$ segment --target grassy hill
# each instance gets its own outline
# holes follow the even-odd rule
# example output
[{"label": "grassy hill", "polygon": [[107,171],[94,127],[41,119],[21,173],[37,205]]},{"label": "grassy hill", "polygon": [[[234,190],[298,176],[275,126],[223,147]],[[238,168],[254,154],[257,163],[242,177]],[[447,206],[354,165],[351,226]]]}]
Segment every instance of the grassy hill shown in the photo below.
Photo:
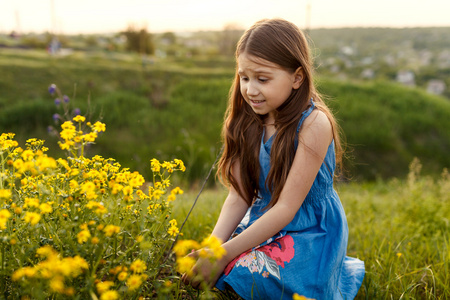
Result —
[{"label": "grassy hill", "polygon": [[[189,173],[185,176],[191,183],[203,177],[220,148],[220,132],[229,87],[232,80],[233,70],[220,66],[209,68],[191,67],[199,64],[192,62],[188,64],[168,60],[155,60],[143,65],[140,57],[115,53],[98,54],[92,53],[77,53],[64,57],[49,57],[43,52],[1,50],[0,59],[0,131],[14,131],[22,144],[29,137],[43,138],[55,157],[62,154],[57,148],[57,138],[48,134],[47,127],[52,126],[59,129],[59,124],[52,121],[52,115],[63,110],[54,105],[54,99],[46,90],[51,83],[57,84],[63,93],[69,96],[71,109],[78,108],[93,121],[100,119],[107,124],[107,131],[90,150],[90,154],[96,154],[117,159],[122,164],[149,176],[149,160],[154,157],[162,160],[176,157],[185,160]],[[346,163],[350,178],[362,180],[372,180],[377,178],[402,177],[408,173],[408,166],[414,157],[421,159],[424,173],[440,173],[444,167],[450,167],[450,102],[443,98],[429,95],[418,89],[411,89],[385,82],[358,83],[322,78],[319,82],[320,91],[329,96],[329,104],[335,112],[344,132],[349,150]]]}]

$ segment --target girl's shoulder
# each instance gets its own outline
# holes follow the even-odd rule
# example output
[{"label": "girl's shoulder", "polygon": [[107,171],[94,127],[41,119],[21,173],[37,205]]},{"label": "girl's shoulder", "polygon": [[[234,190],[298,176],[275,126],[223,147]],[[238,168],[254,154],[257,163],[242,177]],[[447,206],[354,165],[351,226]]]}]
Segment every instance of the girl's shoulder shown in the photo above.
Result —
[{"label": "girl's shoulder", "polygon": [[313,109],[309,115],[305,118],[303,122],[302,127],[299,133],[300,137],[303,136],[309,136],[315,139],[321,138],[325,138],[331,142],[333,134],[332,129],[332,124],[328,117],[324,112],[319,109]]}]

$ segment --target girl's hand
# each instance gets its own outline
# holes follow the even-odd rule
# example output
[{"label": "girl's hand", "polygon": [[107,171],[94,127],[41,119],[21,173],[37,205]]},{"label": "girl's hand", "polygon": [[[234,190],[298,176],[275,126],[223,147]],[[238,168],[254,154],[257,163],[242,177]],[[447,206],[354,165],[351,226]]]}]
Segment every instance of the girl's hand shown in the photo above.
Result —
[{"label": "girl's hand", "polygon": [[227,265],[227,261],[226,256],[222,257],[220,260],[212,261],[208,257],[204,257],[202,254],[203,251],[211,251],[207,249],[201,249],[187,255],[197,259],[196,263],[192,269],[192,274],[189,275],[186,273],[182,275],[182,280],[184,284],[189,285],[196,289],[201,288],[212,288],[215,284],[220,276]]}]

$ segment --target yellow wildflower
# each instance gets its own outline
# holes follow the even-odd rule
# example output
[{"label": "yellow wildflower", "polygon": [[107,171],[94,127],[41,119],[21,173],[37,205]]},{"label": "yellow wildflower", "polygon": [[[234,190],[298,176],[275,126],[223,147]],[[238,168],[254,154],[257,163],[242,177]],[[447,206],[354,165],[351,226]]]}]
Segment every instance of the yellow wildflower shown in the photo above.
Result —
[{"label": "yellow wildflower", "polygon": [[294,293],[293,298],[293,300],[313,300],[313,299],[305,297],[306,296],[302,296],[296,293]]},{"label": "yellow wildflower", "polygon": [[135,273],[143,273],[147,268],[145,262],[140,259],[136,259],[130,266],[130,270],[134,272]]},{"label": "yellow wildflower", "polygon": [[50,285],[50,289],[55,292],[59,293],[63,293],[65,289],[63,278],[60,276],[56,276],[52,278],[49,285]]},{"label": "yellow wildflower", "polygon": [[98,121],[95,123],[94,123],[93,127],[94,131],[99,132],[104,132],[106,130],[106,126],[105,124]]},{"label": "yellow wildflower", "polygon": [[130,291],[133,291],[137,289],[141,286],[142,282],[142,278],[140,275],[134,274],[135,275],[131,275],[126,282],[127,285]]},{"label": "yellow wildflower", "polygon": [[105,282],[100,282],[96,284],[97,291],[101,294],[102,294],[108,291],[114,284],[112,281],[103,281]]},{"label": "yellow wildflower", "polygon": [[0,229],[6,229],[6,224],[8,220],[11,216],[11,213],[6,209],[2,209],[0,212]]},{"label": "yellow wildflower", "polygon": [[116,300],[120,297],[118,292],[114,290],[109,290],[100,295],[100,300]]},{"label": "yellow wildflower", "polygon": [[93,142],[95,141],[97,137],[97,133],[96,132],[93,132],[83,135],[83,139],[88,142]]},{"label": "yellow wildflower", "polygon": [[43,203],[39,205],[39,208],[41,212],[41,214],[52,213],[53,211],[52,207],[48,204],[47,203]]},{"label": "yellow wildflower", "polygon": [[73,121],[78,123],[83,122],[84,122],[86,118],[84,116],[78,115],[74,117],[73,120]]},{"label": "yellow wildflower", "polygon": [[219,259],[223,257],[226,253],[226,250],[222,247],[222,243],[221,240],[214,236],[211,236],[204,239],[201,244],[202,247],[206,248],[211,250],[215,258]]},{"label": "yellow wildflower", "polygon": [[182,273],[187,273],[188,275],[192,275],[192,267],[195,265],[196,261],[195,259],[189,256],[185,256],[183,257],[179,257],[176,262],[177,262],[177,269],[179,273],[184,274]]},{"label": "yellow wildflower", "polygon": [[86,197],[89,201],[91,199],[95,199],[98,197],[96,193],[95,194],[96,187],[94,183],[90,181],[85,181],[81,186],[81,190],[84,194],[85,192]]},{"label": "yellow wildflower", "polygon": [[112,236],[112,235],[120,232],[120,227],[118,226],[112,225],[108,225],[102,230],[106,233],[104,234],[109,237]]},{"label": "yellow wildflower", "polygon": [[24,221],[27,223],[29,223],[33,226],[37,224],[40,220],[41,219],[41,215],[37,213],[31,212],[27,212],[25,216],[24,217]]},{"label": "yellow wildflower", "polygon": [[84,230],[80,231],[77,235],[77,239],[79,244],[83,244],[83,243],[88,241],[91,236],[90,232],[87,230]]},{"label": "yellow wildflower", "polygon": [[12,194],[11,190],[9,189],[0,189],[0,199],[5,199],[9,200],[11,198]]},{"label": "yellow wildflower", "polygon": [[47,245],[40,247],[36,252],[40,257],[53,258],[57,256],[58,254],[51,246]]},{"label": "yellow wildflower", "polygon": [[174,236],[175,236],[179,233],[179,229],[175,226],[171,226],[167,231],[169,235]]},{"label": "yellow wildflower", "polygon": [[119,281],[125,281],[128,276],[128,273],[124,271],[123,271],[119,273],[117,278],[118,278]]},{"label": "yellow wildflower", "polygon": [[175,164],[179,167],[179,168],[183,173],[186,169],[186,168],[182,160],[176,159],[174,159]]},{"label": "yellow wildflower", "polygon": [[157,159],[153,158],[151,161],[151,168],[152,172],[157,173],[161,172],[160,171],[161,165],[159,161]]},{"label": "yellow wildflower", "polygon": [[201,247],[199,243],[195,241],[191,240],[181,240],[177,242],[174,247],[173,250],[177,257],[181,257],[186,255],[189,251],[198,249]]},{"label": "yellow wildflower", "polygon": [[39,199],[35,198],[25,198],[25,203],[23,207],[25,208],[32,207],[37,207],[35,208],[39,207]]}]

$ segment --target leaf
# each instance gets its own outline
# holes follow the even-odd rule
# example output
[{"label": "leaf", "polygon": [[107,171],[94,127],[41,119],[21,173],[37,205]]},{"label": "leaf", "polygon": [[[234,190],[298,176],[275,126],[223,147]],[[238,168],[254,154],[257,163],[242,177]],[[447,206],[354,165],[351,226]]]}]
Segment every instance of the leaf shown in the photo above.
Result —
[{"label": "leaf", "polygon": [[280,271],[279,267],[275,261],[276,260],[274,260],[265,254],[263,252],[263,257],[265,261],[265,265],[268,272],[272,275],[281,280]]}]

